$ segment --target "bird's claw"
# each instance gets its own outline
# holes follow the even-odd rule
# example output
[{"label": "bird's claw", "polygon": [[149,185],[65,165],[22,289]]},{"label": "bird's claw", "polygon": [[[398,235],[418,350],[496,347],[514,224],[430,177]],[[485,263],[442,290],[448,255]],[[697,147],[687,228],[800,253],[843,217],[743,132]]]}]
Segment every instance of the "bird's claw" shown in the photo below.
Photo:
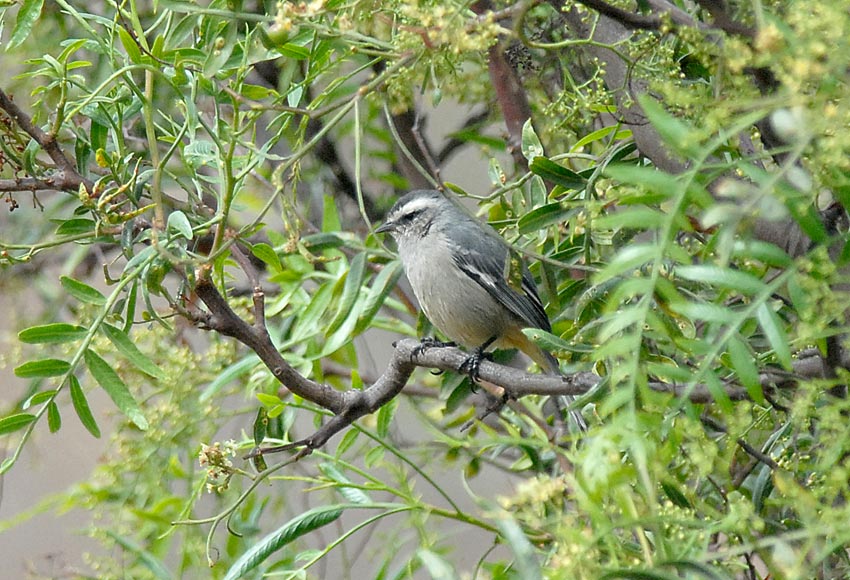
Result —
[{"label": "bird's claw", "polygon": [[477,350],[464,360],[458,368],[458,372],[464,373],[468,375],[473,384],[480,382],[480,378],[479,374],[481,362],[485,360],[493,360],[493,356],[492,353]]},{"label": "bird's claw", "polygon": [[437,348],[452,347],[456,346],[457,343],[441,341],[433,337],[425,337],[420,342],[420,344],[413,349],[412,354],[414,357],[422,355],[427,350],[431,348]]}]

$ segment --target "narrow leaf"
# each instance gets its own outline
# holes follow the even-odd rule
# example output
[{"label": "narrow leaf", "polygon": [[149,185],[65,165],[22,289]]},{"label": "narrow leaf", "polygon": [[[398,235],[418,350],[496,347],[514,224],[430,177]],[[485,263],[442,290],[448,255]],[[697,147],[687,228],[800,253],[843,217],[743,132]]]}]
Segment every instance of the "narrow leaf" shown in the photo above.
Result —
[{"label": "narrow leaf", "polygon": [[355,256],[351,263],[335,315],[329,324],[325,332],[327,337],[333,334],[342,324],[346,320],[360,293],[364,278],[366,262],[366,255],[364,251]]},{"label": "narrow leaf", "polygon": [[399,398],[397,397],[383,405],[378,411],[377,416],[377,433],[379,437],[383,438],[387,437],[391,423],[399,402]]},{"label": "narrow leaf", "polygon": [[253,437],[255,445],[259,447],[265,439],[267,432],[269,420],[267,410],[265,406],[260,406],[259,408],[253,424]]},{"label": "narrow leaf", "polygon": [[272,271],[277,272],[282,270],[281,262],[279,256],[269,244],[261,242],[253,245],[251,249],[254,256],[267,265]]},{"label": "narrow leaf", "polygon": [[18,12],[15,25],[6,48],[8,50],[19,45],[28,38],[35,23],[40,16],[43,6],[43,0],[25,0]]},{"label": "narrow leaf", "polygon": [[155,378],[162,380],[165,376],[161,369],[148,357],[138,349],[127,334],[122,330],[105,322],[100,328],[120,353],[126,357],[133,365],[143,372]]},{"label": "narrow leaf", "polygon": [[99,306],[105,304],[106,299],[102,293],[96,289],[82,282],[76,280],[67,276],[61,276],[60,281],[63,288],[73,297],[82,302]]},{"label": "narrow leaf", "polygon": [[81,326],[64,323],[56,323],[30,327],[19,332],[18,337],[22,342],[32,344],[63,343],[79,339],[87,332],[86,328]]},{"label": "narrow leaf", "polygon": [[626,273],[629,273],[636,268],[653,259],[660,250],[655,244],[632,244],[620,250],[603,270],[598,273],[594,278],[594,283],[598,284]]},{"label": "narrow leaf", "polygon": [[628,165],[623,164],[619,165],[609,165],[605,170],[605,175],[622,182],[640,186],[664,198],[671,198],[679,191],[680,185],[678,179],[674,176],[652,167]]},{"label": "narrow leaf", "polygon": [[32,423],[36,419],[35,415],[27,413],[18,413],[1,418],[0,420],[0,435],[4,435],[21,429]]},{"label": "narrow leaf", "polygon": [[357,335],[363,332],[371,322],[384,303],[387,297],[395,286],[402,273],[401,261],[396,260],[385,265],[376,277],[364,302],[363,307],[359,315],[353,334]]},{"label": "narrow leaf", "polygon": [[39,359],[41,360],[29,361],[21,365],[14,369],[15,375],[21,378],[42,378],[60,376],[66,373],[71,369],[70,364],[66,361],[58,359]]},{"label": "narrow leaf", "polygon": [[166,568],[164,563],[141,545],[129,538],[118,534],[112,531],[107,530],[107,535],[111,538],[126,551],[136,556],[143,566],[144,565],[157,580],[170,580],[176,577]]},{"label": "narrow leaf", "polygon": [[[351,503],[363,505],[372,503],[371,498],[362,490],[354,486],[353,482],[347,477],[332,463],[327,462],[319,465],[320,470],[330,479],[336,483],[340,484],[336,489],[345,499]],[[356,429],[349,430],[356,432]]]},{"label": "narrow leaf", "polygon": [[785,370],[792,371],[792,358],[787,336],[780,320],[778,316],[766,303],[762,303],[757,310],[757,319],[771,346],[778,360]]},{"label": "narrow leaf", "polygon": [[498,520],[498,526],[505,541],[515,555],[513,566],[522,580],[542,580],[543,576],[541,567],[533,546],[525,533],[520,526],[513,518],[506,517]]},{"label": "narrow leaf", "polygon": [[759,377],[759,373],[750,350],[744,342],[733,336],[729,341],[727,348],[727,352],[732,365],[742,384],[746,389],[751,398],[758,403],[764,403],[764,397]]},{"label": "narrow leaf", "polygon": [[49,432],[53,433],[57,432],[61,427],[61,416],[59,412],[59,408],[53,400],[48,403],[48,412],[47,410]]},{"label": "narrow leaf", "polygon": [[224,580],[238,580],[245,577],[256,568],[273,553],[298,538],[312,531],[331,523],[339,518],[343,512],[342,508],[335,505],[317,507],[294,518],[256,543],[237,560],[226,573]]},{"label": "narrow leaf", "polygon": [[677,277],[710,285],[730,289],[746,295],[756,294],[763,291],[766,286],[760,279],[747,272],[711,265],[689,265],[676,267],[674,273]]},{"label": "narrow leaf", "polygon": [[204,390],[199,397],[199,401],[203,403],[210,399],[224,386],[234,380],[246,374],[258,365],[259,359],[256,354],[252,354],[232,364],[223,370]]},{"label": "narrow leaf", "polygon": [[142,59],[142,54],[135,40],[129,32],[124,27],[118,27],[118,33],[122,44],[131,62],[138,65]]},{"label": "narrow leaf", "polygon": [[699,155],[701,146],[698,133],[691,127],[683,121],[667,112],[659,102],[648,94],[638,94],[638,100],[646,115],[667,146],[672,150],[686,158],[691,158]]},{"label": "narrow leaf", "polygon": [[96,438],[100,438],[101,434],[100,430],[92,414],[85,395],[76,376],[72,375],[69,378],[70,393],[73,406],[78,417],[85,428]]},{"label": "narrow leaf", "polygon": [[568,220],[570,216],[576,212],[576,210],[563,208],[560,203],[555,202],[543,205],[535,208],[523,215],[518,220],[517,225],[519,233],[526,234],[538,231],[553,224],[560,224]]},{"label": "narrow leaf", "polygon": [[148,423],[140,407],[121,378],[102,357],[92,350],[88,348],[84,354],[84,359],[87,366],[92,375],[117,406],[139,429],[144,430],[148,429]]},{"label": "narrow leaf", "polygon": [[580,175],[545,157],[538,156],[531,161],[529,168],[534,174],[539,176],[546,180],[570,190],[575,190],[584,189],[587,184],[587,180]]}]

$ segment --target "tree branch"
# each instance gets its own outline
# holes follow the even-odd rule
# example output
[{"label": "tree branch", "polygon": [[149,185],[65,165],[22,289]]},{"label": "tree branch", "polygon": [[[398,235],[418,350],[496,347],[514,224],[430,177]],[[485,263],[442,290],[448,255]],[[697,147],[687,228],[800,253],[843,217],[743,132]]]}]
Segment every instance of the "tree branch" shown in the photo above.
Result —
[{"label": "tree branch", "polygon": [[[44,131],[33,124],[31,117],[21,110],[10,96],[0,89],[0,109],[4,110],[16,124],[34,140],[48,155],[54,163],[59,173],[54,179],[58,182],[66,186],[61,189],[77,192],[81,183],[85,185],[87,190],[91,191],[95,188],[93,183],[78,173],[74,164],[64,153],[56,140],[56,135]],[[56,189],[56,187],[49,187],[44,189]]]},{"label": "tree branch", "polygon": [[[287,362],[272,342],[266,327],[264,315],[264,293],[256,271],[245,254],[235,245],[230,247],[234,258],[246,273],[253,287],[254,323],[249,324],[235,313],[209,278],[210,272],[208,266],[198,272],[195,292],[209,311],[185,311],[181,313],[201,327],[237,339],[255,352],[280,383],[291,392],[332,412],[334,416],[310,436],[286,445],[255,450],[251,456],[299,448],[299,457],[321,447],[332,437],[360,418],[374,412],[401,393],[416,367],[424,367],[456,372],[468,358],[468,353],[454,347],[424,348],[419,340],[407,338],[394,343],[395,351],[385,371],[366,389],[340,391],[304,377]],[[584,371],[562,376],[533,374],[484,360],[479,369],[480,379],[503,389],[505,397],[516,398],[532,394],[546,396],[583,395],[597,387],[603,379],[593,373]],[[801,377],[824,378],[824,365],[818,353],[812,352],[795,360],[795,374],[769,370],[762,373],[760,378],[764,389],[793,388]],[[694,403],[711,403],[715,398],[707,385],[680,385],[653,381],[649,386],[654,390],[686,397]],[[748,399],[746,390],[736,385],[728,385],[724,390],[731,400]]]}]

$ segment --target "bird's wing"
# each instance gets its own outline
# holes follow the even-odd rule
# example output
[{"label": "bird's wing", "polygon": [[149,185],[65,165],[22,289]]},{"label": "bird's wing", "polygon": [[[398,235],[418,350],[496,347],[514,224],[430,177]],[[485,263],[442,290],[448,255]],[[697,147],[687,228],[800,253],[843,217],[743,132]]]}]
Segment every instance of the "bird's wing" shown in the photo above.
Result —
[{"label": "bird's wing", "polygon": [[508,282],[509,271],[506,264],[509,256],[509,249],[506,243],[494,233],[479,231],[481,235],[472,243],[461,243],[454,255],[454,261],[461,270],[476,282],[501,304],[505,306],[528,326],[551,331],[550,322],[537,292],[536,286],[527,268],[522,264],[522,277],[519,290]]}]

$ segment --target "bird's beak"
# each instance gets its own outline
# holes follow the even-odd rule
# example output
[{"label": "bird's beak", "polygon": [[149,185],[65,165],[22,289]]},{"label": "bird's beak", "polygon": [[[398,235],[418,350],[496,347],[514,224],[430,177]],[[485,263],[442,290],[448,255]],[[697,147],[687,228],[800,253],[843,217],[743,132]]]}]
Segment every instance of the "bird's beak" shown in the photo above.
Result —
[{"label": "bird's beak", "polygon": [[395,223],[391,221],[387,221],[375,229],[375,233],[381,233],[390,232],[395,229]]}]

